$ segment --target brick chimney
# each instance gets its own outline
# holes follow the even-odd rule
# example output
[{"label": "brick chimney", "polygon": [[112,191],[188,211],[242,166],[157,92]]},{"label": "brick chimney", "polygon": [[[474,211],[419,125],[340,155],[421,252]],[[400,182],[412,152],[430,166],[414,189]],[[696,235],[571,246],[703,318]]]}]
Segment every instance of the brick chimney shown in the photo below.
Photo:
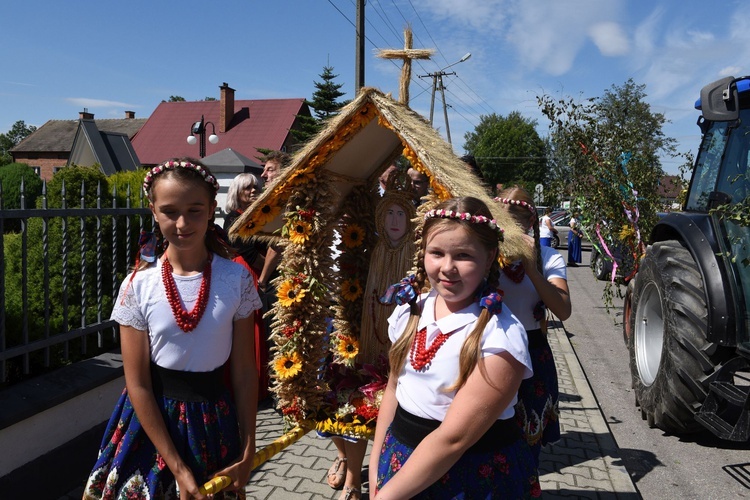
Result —
[{"label": "brick chimney", "polygon": [[93,113],[89,113],[87,108],[83,108],[85,109],[79,113],[79,118],[80,120],[89,119],[94,119],[94,115]]},{"label": "brick chimney", "polygon": [[234,96],[235,90],[229,87],[225,81],[220,88],[221,94],[219,125],[219,133],[225,133],[229,128],[230,123],[234,115]]},{"label": "brick chimney", "polygon": [[134,119],[135,117],[135,112],[133,111],[125,111],[125,118],[128,119]]}]

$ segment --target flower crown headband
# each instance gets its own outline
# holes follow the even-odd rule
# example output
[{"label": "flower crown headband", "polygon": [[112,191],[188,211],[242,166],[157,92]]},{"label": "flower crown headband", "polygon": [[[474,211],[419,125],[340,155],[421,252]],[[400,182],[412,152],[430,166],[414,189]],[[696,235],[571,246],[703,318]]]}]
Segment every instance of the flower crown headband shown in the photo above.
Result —
[{"label": "flower crown headband", "polygon": [[143,184],[143,190],[145,195],[148,196],[148,192],[153,182],[155,176],[156,176],[167,170],[179,168],[192,169],[199,173],[203,179],[212,186],[215,192],[218,192],[219,188],[219,184],[215,176],[208,173],[204,167],[187,161],[175,161],[169,160],[152,168],[145,176]]},{"label": "flower crown headband", "polygon": [[457,212],[452,210],[438,209],[432,209],[425,213],[424,218],[426,220],[430,218],[440,218],[453,219],[465,221],[475,224],[486,224],[491,228],[497,232],[499,238],[502,240],[504,232],[504,230],[497,225],[497,221],[482,215],[472,215],[466,212]]},{"label": "flower crown headband", "polygon": [[536,214],[536,210],[534,206],[522,200],[518,200],[506,198],[501,198],[497,197],[493,199],[504,204],[521,206],[527,208],[532,214]]}]

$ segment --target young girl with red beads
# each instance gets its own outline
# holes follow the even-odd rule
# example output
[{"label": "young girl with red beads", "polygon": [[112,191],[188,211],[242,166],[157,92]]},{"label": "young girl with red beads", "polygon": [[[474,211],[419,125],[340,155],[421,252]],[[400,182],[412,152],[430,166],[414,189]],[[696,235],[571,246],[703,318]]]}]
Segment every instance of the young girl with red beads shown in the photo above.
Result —
[{"label": "young girl with red beads", "polygon": [[[530,446],[537,466],[542,447],[560,440],[559,406],[558,401],[559,395],[557,373],[552,351],[546,336],[546,328],[542,328],[547,309],[563,321],[570,317],[571,307],[565,263],[558,250],[539,244],[540,224],[532,198],[527,191],[519,187],[503,190],[495,200],[509,213],[524,232],[527,243],[532,250],[530,259],[510,263],[501,269],[500,287],[505,293],[505,303],[522,323],[527,332],[534,376],[523,381],[519,390],[519,401],[516,407],[517,419],[522,427],[522,431]],[[527,232],[533,232],[534,236],[530,236]]]},{"label": "young girl with red beads", "polygon": [[[156,224],[167,248],[159,258],[154,255],[155,241],[147,238],[141,250],[141,261],[123,283],[111,316],[119,325],[126,386],[107,427],[96,463],[86,485],[83,498],[179,498],[207,499],[198,488],[216,475],[232,478],[225,497],[243,496],[255,453],[255,428],[257,404],[257,372],[254,364],[253,313],[261,304],[250,274],[244,267],[229,260],[229,250],[218,237],[213,221],[218,183],[206,167],[191,159],[172,159],[150,170],[143,185]],[[224,368],[229,361],[231,388],[224,384]]]},{"label": "young girl with red beads", "polygon": [[[371,497],[378,500],[412,498],[455,498],[476,499],[533,497],[539,494],[538,474],[530,451],[514,419],[514,405],[521,380],[532,375],[525,331],[516,318],[504,307],[497,289],[499,240],[502,234],[486,205],[477,198],[450,199],[425,214],[416,275],[391,287],[382,299],[400,304],[389,319],[389,335],[393,343],[390,353],[391,374],[381,405],[370,460]],[[430,292],[416,295],[429,280]]]}]

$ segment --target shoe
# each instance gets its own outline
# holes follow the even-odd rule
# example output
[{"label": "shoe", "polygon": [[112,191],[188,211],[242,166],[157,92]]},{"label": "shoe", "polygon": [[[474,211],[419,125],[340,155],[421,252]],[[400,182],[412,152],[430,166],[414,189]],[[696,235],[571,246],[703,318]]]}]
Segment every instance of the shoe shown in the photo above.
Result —
[{"label": "shoe", "polygon": [[345,486],[343,491],[345,495],[342,500],[361,500],[361,491],[357,488]]},{"label": "shoe", "polygon": [[337,457],[334,461],[327,474],[327,482],[330,487],[337,490],[342,488],[346,478],[346,458]]}]

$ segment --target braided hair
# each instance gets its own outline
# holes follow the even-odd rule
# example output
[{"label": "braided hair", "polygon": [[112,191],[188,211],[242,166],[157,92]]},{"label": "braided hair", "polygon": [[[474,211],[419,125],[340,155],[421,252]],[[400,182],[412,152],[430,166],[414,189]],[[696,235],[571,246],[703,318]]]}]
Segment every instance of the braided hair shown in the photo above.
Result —
[{"label": "braided hair", "polygon": [[[424,265],[425,249],[428,241],[434,232],[461,226],[485,248],[497,255],[499,238],[498,231],[485,223],[479,223],[453,218],[437,218],[426,218],[422,230],[421,244],[417,250],[415,279],[417,290],[422,290],[429,280]],[[482,356],[482,345],[481,340],[486,326],[490,319],[492,313],[483,307],[472,331],[463,343],[459,359],[459,376],[451,387],[446,388],[445,392],[455,391],[463,386]],[[410,302],[410,316],[403,333],[392,346],[389,357],[391,367],[398,374],[405,364],[415,337],[421,312],[421,305],[417,297]],[[435,208],[491,218],[492,214],[484,202],[471,196],[446,200]],[[500,272],[498,259],[494,257],[488,274],[484,289],[494,292],[498,287]],[[483,365],[479,364],[481,372],[486,376]],[[484,293],[477,295],[477,301]]]}]

